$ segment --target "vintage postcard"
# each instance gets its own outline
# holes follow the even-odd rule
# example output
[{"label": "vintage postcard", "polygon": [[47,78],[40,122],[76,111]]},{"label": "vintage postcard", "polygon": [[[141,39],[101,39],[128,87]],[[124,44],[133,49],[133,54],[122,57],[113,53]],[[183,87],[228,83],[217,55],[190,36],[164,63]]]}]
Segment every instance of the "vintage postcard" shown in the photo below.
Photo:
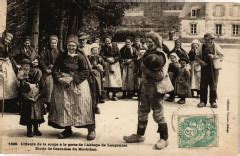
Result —
[{"label": "vintage postcard", "polygon": [[0,154],[45,154],[102,155],[155,155],[170,156],[174,155],[183,156],[189,155],[196,156],[206,155],[211,156],[234,156],[238,154],[238,126],[239,115],[238,111],[239,83],[240,23],[240,1],[180,1],[164,0],[160,1],[146,0],[129,0],[125,1],[95,0],[0,0],[0,126]]}]

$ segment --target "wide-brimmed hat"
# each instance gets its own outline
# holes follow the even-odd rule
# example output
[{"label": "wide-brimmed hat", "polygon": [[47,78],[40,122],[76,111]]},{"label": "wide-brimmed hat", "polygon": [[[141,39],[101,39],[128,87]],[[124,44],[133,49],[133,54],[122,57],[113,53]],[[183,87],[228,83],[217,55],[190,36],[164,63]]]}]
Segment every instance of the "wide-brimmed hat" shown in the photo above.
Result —
[{"label": "wide-brimmed hat", "polygon": [[79,34],[78,32],[78,39],[88,39],[89,37],[89,35],[84,32],[80,32]]},{"label": "wide-brimmed hat", "polygon": [[207,33],[204,35],[204,39],[214,39],[215,38],[211,33]]},{"label": "wide-brimmed hat", "polygon": [[78,37],[75,35],[70,35],[67,40],[67,43],[72,42],[76,43],[77,46],[78,44]]},{"label": "wide-brimmed hat", "polygon": [[149,54],[143,61],[143,63],[147,69],[154,71],[158,71],[162,69],[166,61],[164,58],[156,54]]},{"label": "wide-brimmed hat", "polygon": [[28,59],[23,59],[21,62],[21,64],[27,64],[32,65],[32,61]]}]

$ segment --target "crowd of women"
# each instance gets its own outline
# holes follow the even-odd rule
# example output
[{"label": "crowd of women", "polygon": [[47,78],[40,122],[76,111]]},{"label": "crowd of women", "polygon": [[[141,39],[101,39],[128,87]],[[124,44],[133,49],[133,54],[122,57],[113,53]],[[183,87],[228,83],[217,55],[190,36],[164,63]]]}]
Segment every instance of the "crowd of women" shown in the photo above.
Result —
[{"label": "crowd of women", "polygon": [[94,38],[91,44],[87,44],[90,38],[87,34],[82,32],[77,35],[71,35],[67,38],[66,47],[62,50],[58,48],[58,38],[55,34],[49,37],[49,45],[46,46],[43,51],[37,53],[31,46],[31,40],[28,36],[24,39],[23,46],[16,50],[12,49],[10,45],[13,38],[13,34],[5,32],[0,47],[0,69],[4,80],[2,84],[3,88],[5,102],[20,101],[20,124],[27,126],[27,136],[30,137],[43,135],[38,129],[40,124],[44,122],[43,116],[48,112],[48,125],[55,128],[64,129],[64,131],[58,135],[58,139],[68,138],[73,134],[71,126],[88,129],[87,140],[94,140],[96,136],[95,127],[95,115],[100,113],[97,103],[104,103],[105,98],[104,95],[110,100],[117,101],[117,92],[122,92],[122,99],[129,98],[137,96],[140,102],[138,113],[138,125],[137,134],[123,137],[126,142],[142,142],[148,120],[148,115],[151,108],[153,111],[153,117],[158,125],[158,133],[160,133],[160,139],[156,145],[156,149],[161,149],[167,146],[168,133],[167,124],[164,118],[162,105],[166,94],[170,94],[166,101],[173,102],[176,96],[180,97],[179,104],[185,104],[187,98],[193,96],[195,91],[197,91],[197,97],[200,93],[200,102],[197,107],[202,107],[206,106],[207,100],[207,87],[210,86],[210,103],[213,108],[217,107],[216,100],[217,96],[216,91],[217,86],[218,70],[215,69],[212,60],[223,56],[221,52],[221,48],[213,42],[214,37],[210,34],[204,34],[205,43],[201,44],[198,40],[193,40],[190,52],[188,53],[182,48],[180,40],[176,40],[174,49],[170,51],[158,34],[153,32],[147,33],[144,40],[136,37],[133,42],[131,38],[126,38],[124,46],[120,49],[117,44],[111,41],[111,37],[107,36],[102,44],[99,38]]}]

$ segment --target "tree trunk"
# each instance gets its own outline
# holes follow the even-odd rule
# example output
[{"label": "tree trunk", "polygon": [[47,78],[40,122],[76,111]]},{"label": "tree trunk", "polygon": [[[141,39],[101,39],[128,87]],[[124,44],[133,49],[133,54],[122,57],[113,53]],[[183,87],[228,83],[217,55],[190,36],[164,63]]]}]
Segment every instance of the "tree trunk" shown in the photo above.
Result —
[{"label": "tree trunk", "polygon": [[64,31],[64,26],[65,22],[64,24],[65,9],[64,8],[65,4],[65,0],[63,0],[61,1],[62,5],[61,3],[61,8],[60,23],[60,27],[59,32],[60,30],[59,37],[59,45],[60,49],[63,49],[64,39],[64,33],[63,35]]},{"label": "tree trunk", "polygon": [[33,18],[32,33],[32,44],[35,50],[38,51],[38,47],[39,31],[39,10],[40,0],[35,0],[34,9]]}]

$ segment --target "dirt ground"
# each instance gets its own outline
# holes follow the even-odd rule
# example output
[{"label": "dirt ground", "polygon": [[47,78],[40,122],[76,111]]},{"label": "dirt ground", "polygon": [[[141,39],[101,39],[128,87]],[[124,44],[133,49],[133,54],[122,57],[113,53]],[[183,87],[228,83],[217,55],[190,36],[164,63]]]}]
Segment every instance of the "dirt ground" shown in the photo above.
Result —
[{"label": "dirt ground", "polygon": [[[211,109],[209,105],[205,108],[197,108],[197,106],[199,99],[194,98],[188,99],[186,104],[181,106],[176,103],[164,102],[164,111],[166,120],[168,124],[169,134],[169,145],[166,149],[159,151],[154,149],[154,144],[159,140],[159,134],[157,133],[157,126],[152,117],[152,111],[149,115],[149,121],[145,136],[145,142],[137,144],[126,144],[123,140],[123,135],[129,135],[136,132],[137,128],[137,111],[138,103],[136,99],[129,100],[107,101],[103,104],[98,105],[101,111],[101,115],[96,115],[96,132],[97,136],[95,141],[86,141],[87,129],[73,129],[74,134],[71,138],[63,140],[57,139],[57,134],[62,131],[48,126],[46,122],[41,125],[40,129],[43,133],[43,136],[39,137],[29,138],[26,137],[26,128],[18,124],[19,122],[19,115],[13,114],[5,114],[4,117],[0,117],[3,152],[6,153],[15,153],[17,152],[26,153],[30,152],[43,154],[48,153],[62,154],[64,152],[68,152],[68,154],[88,154],[97,155],[95,154],[114,155],[158,155],[160,154],[165,156],[176,155],[203,155],[234,155],[237,149],[237,120],[238,116],[237,112],[238,104],[238,75],[239,49],[223,49],[224,53],[224,65],[220,73],[218,88],[218,109]],[[178,147],[178,117],[184,115],[205,115],[208,114],[213,114],[217,115],[218,127],[218,147],[192,148],[187,149]],[[78,144],[78,147],[87,148],[98,151],[79,151],[81,149],[68,151],[61,151],[59,148],[61,144],[66,144],[66,148],[77,146],[69,144]],[[35,143],[37,146],[25,145],[21,145],[21,143]],[[59,145],[51,150],[47,147],[54,147],[54,143]],[[188,51],[190,47],[183,44],[183,47]],[[173,43],[169,42],[168,45],[171,50]],[[48,145],[43,145],[43,143],[53,143]],[[37,151],[36,147],[43,147]],[[17,145],[11,145],[11,143],[17,143]],[[37,143],[41,143],[42,145],[37,145]],[[123,146],[121,147],[112,147],[114,146]],[[47,122],[47,114],[45,118]],[[173,114],[179,114],[176,116]]]}]

